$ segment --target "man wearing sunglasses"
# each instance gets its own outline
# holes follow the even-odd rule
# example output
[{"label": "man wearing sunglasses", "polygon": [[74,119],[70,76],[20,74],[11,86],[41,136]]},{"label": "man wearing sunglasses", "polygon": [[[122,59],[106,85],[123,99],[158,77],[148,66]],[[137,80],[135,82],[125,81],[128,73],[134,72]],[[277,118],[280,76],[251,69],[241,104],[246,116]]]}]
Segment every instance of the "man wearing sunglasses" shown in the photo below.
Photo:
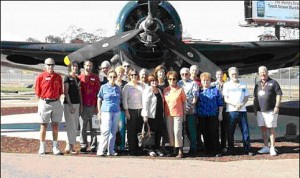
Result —
[{"label": "man wearing sunglasses", "polygon": [[122,64],[122,65],[125,70],[124,75],[122,79],[123,80],[127,82],[131,81],[130,80],[128,76],[130,70],[132,69],[131,66],[130,62],[125,60]]},{"label": "man wearing sunglasses", "polygon": [[59,149],[57,144],[58,134],[58,123],[61,122],[63,113],[63,107],[59,99],[62,93],[63,94],[62,80],[61,76],[54,72],[55,61],[51,58],[46,58],[44,67],[45,71],[37,76],[35,86],[35,92],[39,100],[38,103],[38,113],[40,124],[41,122],[40,129],[40,146],[38,154],[45,154],[45,150],[46,148],[45,141],[47,125],[51,121],[52,125],[53,139],[53,146],[52,151],[54,155],[58,155],[61,153]]}]

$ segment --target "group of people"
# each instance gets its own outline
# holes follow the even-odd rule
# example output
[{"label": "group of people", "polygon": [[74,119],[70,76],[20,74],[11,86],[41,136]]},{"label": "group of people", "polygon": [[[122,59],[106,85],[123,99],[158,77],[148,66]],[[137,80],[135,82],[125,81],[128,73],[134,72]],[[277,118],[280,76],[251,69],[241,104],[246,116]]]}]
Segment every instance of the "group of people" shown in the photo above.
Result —
[{"label": "group of people", "polygon": [[[246,106],[249,96],[247,85],[239,79],[239,73],[237,67],[229,67],[228,72],[230,80],[224,80],[222,69],[216,72],[216,81],[212,81],[212,74],[203,71],[199,76],[198,66],[193,65],[189,68],[183,67],[179,74],[175,71],[169,71],[162,65],[157,66],[151,74],[144,68],[139,71],[131,66],[130,61],[124,61],[122,65],[112,68],[108,61],[102,62],[100,76],[92,73],[93,62],[89,60],[84,61],[84,71],[78,76],[78,63],[74,62],[68,66],[69,75],[62,80],[61,76],[54,72],[55,61],[49,57],[45,62],[45,71],[37,77],[35,87],[36,94],[39,99],[38,108],[38,113],[41,125],[40,132],[40,143],[39,154],[45,154],[45,139],[47,125],[51,119],[53,134],[53,155],[61,154],[57,144],[58,132],[58,124],[62,119],[63,113],[65,118],[67,135],[65,153],[77,153],[74,147],[79,126],[80,138],[80,152],[85,153],[89,148],[99,156],[108,155],[115,156],[123,152],[128,147],[129,155],[141,155],[145,149],[150,156],[175,156],[179,158],[183,158],[183,133],[187,133],[190,143],[189,155],[193,155],[201,151],[210,156],[234,155],[234,135],[237,123],[241,130],[244,150],[245,154],[253,156],[254,154],[251,148]],[[268,153],[273,156],[277,154],[275,147],[275,132],[282,93],[279,84],[268,76],[268,70],[264,65],[258,68],[260,79],[254,86],[254,110],[257,117],[258,126],[261,128],[264,147],[257,152],[263,154]],[[137,134],[142,131],[143,124],[149,124],[151,132],[155,132],[155,144],[146,148],[139,147]],[[97,137],[97,129],[92,126],[92,119],[96,114],[100,122],[100,139],[98,144]],[[89,144],[87,140],[87,129],[89,125],[91,139]],[[64,93],[64,101],[62,106],[59,98]],[[268,143],[267,131],[270,131],[270,147]]]}]

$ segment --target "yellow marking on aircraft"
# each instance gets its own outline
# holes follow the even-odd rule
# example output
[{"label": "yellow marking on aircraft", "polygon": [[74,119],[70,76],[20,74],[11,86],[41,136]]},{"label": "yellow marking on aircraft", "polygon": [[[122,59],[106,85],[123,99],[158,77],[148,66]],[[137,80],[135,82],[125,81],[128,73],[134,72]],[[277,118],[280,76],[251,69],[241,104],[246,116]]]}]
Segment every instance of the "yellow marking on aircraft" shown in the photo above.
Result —
[{"label": "yellow marking on aircraft", "polygon": [[64,59],[65,66],[66,64],[67,66],[71,63],[69,57],[67,55]]}]

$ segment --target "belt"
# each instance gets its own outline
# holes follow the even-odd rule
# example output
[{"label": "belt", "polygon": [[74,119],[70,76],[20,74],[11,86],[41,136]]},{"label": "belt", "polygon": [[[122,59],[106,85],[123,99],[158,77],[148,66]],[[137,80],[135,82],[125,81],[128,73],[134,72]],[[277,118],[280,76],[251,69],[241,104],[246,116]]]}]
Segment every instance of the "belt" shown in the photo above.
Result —
[{"label": "belt", "polygon": [[59,99],[54,99],[44,98],[40,98],[45,101],[46,101],[46,103],[54,102],[58,100]]}]

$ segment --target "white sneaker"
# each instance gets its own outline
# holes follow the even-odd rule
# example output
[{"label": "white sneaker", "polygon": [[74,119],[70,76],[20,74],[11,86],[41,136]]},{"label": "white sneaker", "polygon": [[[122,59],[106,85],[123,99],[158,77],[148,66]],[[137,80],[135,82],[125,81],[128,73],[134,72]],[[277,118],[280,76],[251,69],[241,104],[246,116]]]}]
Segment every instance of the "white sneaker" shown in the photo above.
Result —
[{"label": "white sneaker", "polygon": [[108,156],[117,156],[119,154],[115,152],[112,153],[107,153]]},{"label": "white sneaker", "polygon": [[61,154],[60,150],[56,147],[53,147],[52,150],[53,154],[56,155],[57,155]]},{"label": "white sneaker", "polygon": [[97,150],[97,151],[96,155],[99,156],[104,156],[104,155],[103,151]]},{"label": "white sneaker", "polygon": [[277,149],[276,151],[275,147],[270,147],[270,155],[273,156],[277,156]]},{"label": "white sneaker", "polygon": [[40,145],[39,149],[38,154],[42,155],[45,154],[45,144],[40,144]]},{"label": "white sneaker", "polygon": [[269,153],[270,152],[270,148],[266,146],[263,147],[263,148],[258,151],[258,153],[263,154]]},{"label": "white sneaker", "polygon": [[150,151],[149,154],[149,155],[153,157],[157,156],[155,152],[154,151]]}]

